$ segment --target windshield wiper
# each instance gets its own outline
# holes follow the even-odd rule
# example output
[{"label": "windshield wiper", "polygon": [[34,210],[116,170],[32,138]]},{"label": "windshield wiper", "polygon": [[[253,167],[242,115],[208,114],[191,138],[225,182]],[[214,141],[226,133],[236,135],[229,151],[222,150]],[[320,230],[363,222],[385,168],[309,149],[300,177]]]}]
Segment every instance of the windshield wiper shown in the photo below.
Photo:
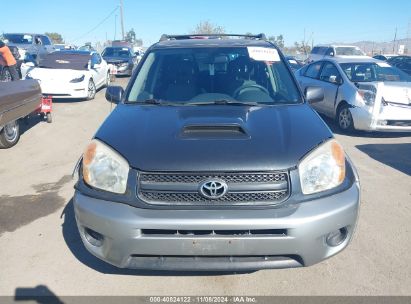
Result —
[{"label": "windshield wiper", "polygon": [[162,105],[172,106],[176,106],[180,104],[174,102],[170,102],[164,101],[158,99],[152,98],[150,98],[143,101],[139,101],[127,102],[129,104],[137,104],[142,105],[146,104],[151,105],[157,105],[164,106]]},{"label": "windshield wiper", "polygon": [[152,98],[148,99],[147,99],[143,102],[142,103],[150,104],[159,105],[164,103],[160,102],[160,100]]},{"label": "windshield wiper", "polygon": [[194,106],[201,105],[238,105],[243,106],[241,105],[255,106],[259,106],[263,105],[261,103],[253,102],[242,102],[223,99],[219,100],[215,100],[203,102],[194,102],[182,103],[185,105],[196,105]]}]

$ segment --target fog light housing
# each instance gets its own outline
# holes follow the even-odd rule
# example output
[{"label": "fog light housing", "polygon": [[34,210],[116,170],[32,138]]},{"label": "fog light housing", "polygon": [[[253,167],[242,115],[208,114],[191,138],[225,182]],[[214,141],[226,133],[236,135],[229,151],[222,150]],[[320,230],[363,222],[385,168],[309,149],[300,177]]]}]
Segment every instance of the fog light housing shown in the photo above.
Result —
[{"label": "fog light housing", "polygon": [[104,237],[103,235],[89,228],[85,228],[84,231],[86,240],[92,245],[97,247],[101,247],[103,245]]},{"label": "fog light housing", "polygon": [[387,120],[380,120],[379,122],[378,120],[378,125],[385,126],[388,124]]},{"label": "fog light housing", "polygon": [[345,227],[344,227],[329,233],[326,238],[326,242],[329,246],[333,247],[337,246],[341,244],[346,240],[348,233],[348,229]]}]

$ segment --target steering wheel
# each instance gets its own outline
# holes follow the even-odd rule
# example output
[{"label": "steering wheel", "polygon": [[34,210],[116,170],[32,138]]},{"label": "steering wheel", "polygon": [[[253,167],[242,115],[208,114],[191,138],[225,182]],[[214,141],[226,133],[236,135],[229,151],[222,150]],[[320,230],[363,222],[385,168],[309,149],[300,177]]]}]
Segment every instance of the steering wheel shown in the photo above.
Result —
[{"label": "steering wheel", "polygon": [[256,84],[247,84],[242,86],[241,86],[234,91],[233,96],[236,100],[239,96],[241,92],[242,93],[245,91],[254,90],[256,89],[261,91],[267,94],[268,95],[270,95],[269,91],[264,87],[260,85]]}]

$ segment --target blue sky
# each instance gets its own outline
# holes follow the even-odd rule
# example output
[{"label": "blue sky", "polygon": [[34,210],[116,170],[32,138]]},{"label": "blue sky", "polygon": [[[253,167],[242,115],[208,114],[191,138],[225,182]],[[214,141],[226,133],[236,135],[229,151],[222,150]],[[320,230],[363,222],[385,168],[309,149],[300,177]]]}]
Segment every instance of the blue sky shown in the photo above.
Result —
[{"label": "blue sky", "polygon": [[[215,24],[223,26],[227,32],[236,33],[252,32],[257,33],[263,32],[269,35],[284,35],[286,45],[293,45],[294,41],[302,41],[305,29],[306,39],[313,39],[314,43],[353,42],[364,40],[387,41],[393,40],[396,26],[398,29],[397,38],[406,38],[411,22],[411,0],[396,1],[395,3],[381,2],[374,0],[317,1],[237,0],[124,0],[125,29],[134,28],[137,36],[143,39],[144,45],[148,46],[157,41],[162,33],[188,33],[201,21],[207,20]],[[80,45],[87,41],[96,42],[114,38],[116,14],[117,16],[117,40],[121,36],[120,17],[120,9],[108,17],[118,4],[120,0],[15,0],[6,6],[7,14],[2,14],[0,24],[0,32],[57,32],[63,35],[66,41]],[[99,23],[103,23],[92,31]]]}]

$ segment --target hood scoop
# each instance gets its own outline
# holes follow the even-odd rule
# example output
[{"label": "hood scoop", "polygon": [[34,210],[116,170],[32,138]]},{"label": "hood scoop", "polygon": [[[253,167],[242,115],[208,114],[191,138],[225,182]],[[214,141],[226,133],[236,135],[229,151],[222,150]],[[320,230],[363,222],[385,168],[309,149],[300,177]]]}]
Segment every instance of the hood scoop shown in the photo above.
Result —
[{"label": "hood scoop", "polygon": [[191,125],[187,125],[182,128],[180,135],[181,138],[188,139],[249,139],[250,137],[246,131],[241,125],[235,124],[193,124]]}]

